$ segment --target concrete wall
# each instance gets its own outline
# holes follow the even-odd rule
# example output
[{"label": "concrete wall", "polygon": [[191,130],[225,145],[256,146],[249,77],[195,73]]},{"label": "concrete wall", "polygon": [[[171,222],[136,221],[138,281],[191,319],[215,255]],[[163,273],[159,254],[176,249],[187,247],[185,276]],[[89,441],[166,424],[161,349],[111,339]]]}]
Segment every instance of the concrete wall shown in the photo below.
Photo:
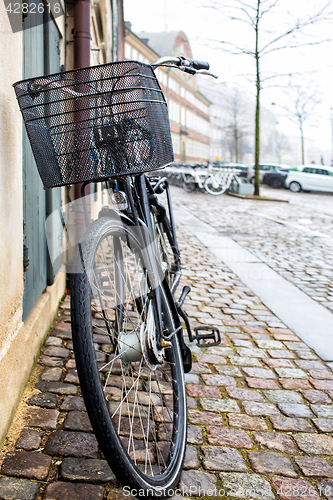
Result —
[{"label": "concrete wall", "polygon": [[[0,444],[3,439],[14,415],[19,399],[32,368],[42,341],[53,319],[59,300],[65,290],[65,272],[59,272],[52,287],[47,288],[23,324],[22,319],[23,277],[23,234],[22,193],[22,120],[12,84],[22,78],[22,31],[13,32],[5,10],[4,2],[0,2],[0,169],[0,367]],[[21,28],[21,20],[19,15],[17,28]]]},{"label": "concrete wall", "polygon": [[13,33],[5,9],[5,5],[1,1],[0,8],[0,68],[1,74],[0,97],[0,236],[0,312],[0,360],[2,359],[21,326],[23,288],[22,255],[23,250],[22,203],[22,121],[12,85],[15,81],[22,79],[22,32]]},{"label": "concrete wall", "polygon": [[47,288],[45,292],[40,297],[24,322],[20,324],[7,344],[7,348],[3,351],[1,359],[0,384],[0,445],[4,438],[14,415],[21,395],[38,355],[40,347],[45,337],[54,318],[58,305],[60,299],[64,292],[66,284],[66,278],[65,269],[61,268],[57,274],[53,285]]}]

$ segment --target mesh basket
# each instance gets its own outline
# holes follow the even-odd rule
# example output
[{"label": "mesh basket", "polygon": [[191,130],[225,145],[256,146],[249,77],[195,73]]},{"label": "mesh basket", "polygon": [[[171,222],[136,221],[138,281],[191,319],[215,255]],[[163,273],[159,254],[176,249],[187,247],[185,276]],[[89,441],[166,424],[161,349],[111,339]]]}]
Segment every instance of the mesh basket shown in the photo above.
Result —
[{"label": "mesh basket", "polygon": [[27,80],[15,83],[14,86],[40,176],[45,188],[54,187],[88,181],[98,181],[124,175],[132,175],[161,168],[173,162],[173,153],[166,102],[161,89],[150,66],[136,61],[126,61],[85,68]]}]

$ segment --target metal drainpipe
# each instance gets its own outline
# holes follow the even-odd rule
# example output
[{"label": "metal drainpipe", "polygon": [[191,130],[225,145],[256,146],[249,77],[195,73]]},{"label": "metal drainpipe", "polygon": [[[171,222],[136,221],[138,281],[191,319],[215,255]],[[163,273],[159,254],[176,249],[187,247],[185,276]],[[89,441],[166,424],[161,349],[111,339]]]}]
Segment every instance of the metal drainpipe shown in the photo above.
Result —
[{"label": "metal drainpipe", "polygon": [[118,21],[119,25],[118,30],[119,30],[118,39],[118,56],[119,60],[124,60],[124,34],[125,30],[124,23],[124,17],[123,0],[118,0],[119,3],[118,8]]},{"label": "metal drainpipe", "polygon": [[91,9],[90,0],[77,0],[74,7],[74,69],[90,66],[90,42],[91,38],[90,29],[90,11]]},{"label": "metal drainpipe", "polygon": [[[90,45],[91,35],[90,31],[91,15],[91,7],[90,0],[76,0],[74,7],[74,69],[82,68],[90,66]],[[81,198],[81,184],[75,184],[75,199]],[[85,191],[88,195],[90,192],[90,186],[87,186]]]},{"label": "metal drainpipe", "polygon": [[[91,16],[91,7],[90,0],[76,0],[74,6],[74,69],[84,68],[90,66],[90,44],[91,36],[90,32]],[[84,205],[76,200],[74,214],[75,242],[77,245],[81,239],[86,227],[84,213]],[[85,201],[89,220],[91,210],[89,193],[90,195],[90,185],[88,185],[85,190]],[[74,185],[74,196],[75,200],[81,199],[81,183]],[[75,114],[78,121],[84,120],[87,116],[85,111],[81,112],[78,110]],[[80,141],[80,131],[77,136],[77,141]]]},{"label": "metal drainpipe", "polygon": [[119,35],[118,28],[119,22],[118,1],[119,0],[111,0],[112,12],[112,36],[113,34],[112,41],[112,60],[116,62],[119,58],[118,45],[119,47]]}]

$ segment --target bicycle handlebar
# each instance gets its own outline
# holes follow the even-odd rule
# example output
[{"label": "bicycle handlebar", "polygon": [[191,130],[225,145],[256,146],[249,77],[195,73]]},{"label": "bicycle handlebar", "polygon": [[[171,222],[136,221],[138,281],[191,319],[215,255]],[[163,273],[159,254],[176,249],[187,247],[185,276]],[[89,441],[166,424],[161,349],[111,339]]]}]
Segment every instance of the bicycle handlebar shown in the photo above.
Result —
[{"label": "bicycle handlebar", "polygon": [[203,74],[217,78],[217,76],[209,72],[208,71],[210,67],[209,63],[204,61],[200,61],[184,57],[183,55],[178,57],[161,57],[151,64],[152,67],[167,66],[176,68],[193,75],[198,73]]},{"label": "bicycle handlebar", "polygon": [[[200,74],[210,76],[217,78],[217,76],[209,72],[209,63],[204,61],[200,61],[184,57],[185,56],[180,56],[176,57],[161,57],[151,64],[152,67],[164,66],[176,68],[193,75],[196,74]],[[36,92],[40,91],[40,88],[46,85],[50,86],[52,88],[58,89],[71,97],[82,99],[87,97],[83,95],[75,90],[65,87],[57,82],[49,82],[42,77],[35,80],[29,89],[30,92]]]},{"label": "bicycle handlebar", "polygon": [[181,59],[183,60],[185,64],[183,65],[187,66],[186,62],[187,63],[188,62],[190,66],[194,68],[196,70],[204,70],[208,71],[210,67],[209,63],[204,61],[200,61],[191,59],[186,59],[182,57]]}]

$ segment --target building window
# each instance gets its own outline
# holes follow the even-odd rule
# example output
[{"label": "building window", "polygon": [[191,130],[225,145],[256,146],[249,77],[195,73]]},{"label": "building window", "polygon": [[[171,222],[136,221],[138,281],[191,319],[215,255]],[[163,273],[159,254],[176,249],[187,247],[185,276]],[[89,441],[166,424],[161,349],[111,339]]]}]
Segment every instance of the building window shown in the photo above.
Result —
[{"label": "building window", "polygon": [[177,123],[180,123],[180,108],[179,104],[172,100],[173,99],[168,99],[168,105],[169,119]]},{"label": "building window", "polygon": [[125,58],[130,60],[131,58],[131,47],[126,41],[125,43],[124,51],[125,53]]},{"label": "building window", "polygon": [[186,109],[182,107],[181,110],[181,124],[182,126],[186,126]]},{"label": "building window", "polygon": [[174,91],[174,92],[179,94],[179,86],[178,82],[175,81],[172,77],[168,77],[168,86],[170,89],[170,90]]},{"label": "building window", "polygon": [[187,111],[186,109],[186,126],[191,129],[199,133],[208,137],[209,135],[209,121],[205,120],[200,116],[196,114],[192,111],[188,109]]},{"label": "building window", "polygon": [[186,155],[187,157],[191,157],[200,158],[208,160],[209,156],[209,147],[208,145],[192,139],[187,139],[186,144]]},{"label": "building window", "polygon": [[177,134],[171,133],[171,135],[173,147],[174,154],[180,154],[180,136]]},{"label": "building window", "polygon": [[168,77],[167,77],[166,73],[162,70],[158,68],[159,69],[155,69],[155,73],[157,78],[159,82],[165,86],[167,86]]}]

